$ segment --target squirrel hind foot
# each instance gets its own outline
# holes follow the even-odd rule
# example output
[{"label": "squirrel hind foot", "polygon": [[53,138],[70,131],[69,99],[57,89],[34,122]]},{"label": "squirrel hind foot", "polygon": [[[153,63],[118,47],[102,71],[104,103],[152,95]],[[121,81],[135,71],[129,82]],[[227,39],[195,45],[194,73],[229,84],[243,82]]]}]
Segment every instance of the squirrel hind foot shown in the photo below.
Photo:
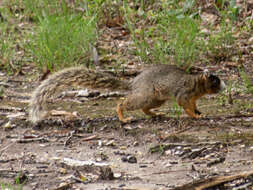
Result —
[{"label": "squirrel hind foot", "polygon": [[149,109],[142,109],[143,112],[147,115],[153,117],[161,117],[165,116],[165,113],[159,113],[161,112],[157,113],[156,113],[152,111]]},{"label": "squirrel hind foot", "polygon": [[127,118],[123,118],[119,120],[123,123],[131,123],[133,121],[133,117],[129,117]]},{"label": "squirrel hind foot", "polygon": [[149,109],[145,108],[142,109],[142,110],[145,114],[153,117],[157,116],[157,114],[153,112]]}]

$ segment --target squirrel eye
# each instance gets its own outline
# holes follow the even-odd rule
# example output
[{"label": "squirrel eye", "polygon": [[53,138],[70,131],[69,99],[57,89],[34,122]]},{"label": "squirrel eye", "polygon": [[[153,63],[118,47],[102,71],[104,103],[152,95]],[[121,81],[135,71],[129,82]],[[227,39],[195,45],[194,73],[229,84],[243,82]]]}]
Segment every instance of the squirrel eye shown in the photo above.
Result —
[{"label": "squirrel eye", "polygon": [[215,86],[219,84],[220,81],[219,78],[213,75],[211,75],[209,77],[211,83],[213,83],[211,84]]},{"label": "squirrel eye", "polygon": [[214,85],[218,85],[219,83],[219,79],[215,77],[216,78],[213,78],[212,82]]}]

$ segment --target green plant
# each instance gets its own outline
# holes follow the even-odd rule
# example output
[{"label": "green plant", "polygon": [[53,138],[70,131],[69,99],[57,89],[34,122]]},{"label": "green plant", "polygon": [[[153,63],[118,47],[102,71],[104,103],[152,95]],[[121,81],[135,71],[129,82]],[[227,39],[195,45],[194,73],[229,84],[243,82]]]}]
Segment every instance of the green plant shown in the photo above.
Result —
[{"label": "green plant", "polygon": [[12,185],[8,183],[4,183],[0,182],[0,189],[3,190],[22,190],[23,189],[23,185],[19,184],[18,187]]},{"label": "green plant", "polygon": [[166,57],[172,59],[177,65],[185,68],[189,68],[193,63],[199,59],[197,55],[201,54],[203,42],[201,38],[201,34],[199,30],[199,23],[198,19],[195,19],[191,16],[187,14],[188,11],[184,12],[182,7],[178,9],[160,12],[157,16],[157,30],[155,35],[164,36],[155,42],[161,46],[157,48],[155,44],[155,48],[153,52],[155,55],[159,54],[158,60],[164,62],[166,61],[161,59],[161,57]]},{"label": "green plant", "polygon": [[240,75],[246,88],[246,92],[252,94],[253,94],[253,84],[251,80],[247,75],[243,69],[241,68],[239,68]]},{"label": "green plant", "polygon": [[26,24],[23,23],[24,16],[24,12],[23,5],[22,1],[14,0],[10,1],[4,0],[2,2],[2,6],[0,6],[0,42],[1,40],[0,47],[0,68],[8,72],[8,74],[18,73],[20,70],[25,60],[27,64],[28,57],[24,56],[24,44],[27,42],[25,38],[26,34]]},{"label": "green plant", "polygon": [[199,39],[200,35],[199,28],[199,22],[193,18],[196,14],[194,7],[194,0],[187,0],[181,8],[178,1],[163,1],[162,4],[163,10],[155,11],[157,10],[152,10],[145,12],[141,15],[142,19],[147,20],[144,22],[150,22],[155,23],[155,26],[145,27],[147,26],[141,27],[136,23],[139,23],[138,17],[136,12],[129,7],[125,1],[124,7],[126,19],[132,38],[137,48],[137,55],[139,55],[141,59],[144,63],[148,63],[152,62],[159,63],[166,63],[171,59],[180,66],[189,67],[194,63],[197,58],[197,53],[201,48],[202,43]]},{"label": "green plant", "polygon": [[135,16],[137,14],[136,11],[130,8],[126,0],[124,0],[123,11],[124,9],[125,18],[129,31],[130,29],[131,36],[135,44],[137,49],[136,50],[137,55],[140,56],[140,57],[144,63],[146,63],[150,62],[149,55],[148,57],[149,51],[149,46],[146,40],[145,29],[146,28],[137,28],[136,25],[137,25],[136,22],[137,22]]},{"label": "green plant", "polygon": [[174,115],[175,115],[178,120],[182,114],[182,112],[183,112],[181,107],[177,104],[176,100],[174,100],[173,103],[172,107]]},{"label": "green plant", "polygon": [[227,18],[224,16],[221,21],[219,30],[216,32],[211,33],[209,36],[206,47],[207,51],[211,54],[211,56],[215,57],[217,61],[225,60],[230,57],[233,53],[232,49],[235,39],[233,36],[233,25],[231,21],[225,19]]},{"label": "green plant", "polygon": [[2,99],[4,95],[4,87],[0,86],[0,99]]},{"label": "green plant", "polygon": [[236,0],[230,0],[230,2],[228,10],[228,15],[232,21],[236,21],[238,18],[240,10],[240,6],[239,8],[236,4]]},{"label": "green plant", "polygon": [[15,30],[15,26],[10,26],[8,22],[0,22],[0,42],[1,40],[0,47],[0,68],[7,71],[9,75],[10,74],[11,74],[19,69],[20,65],[21,67],[20,60],[23,58],[19,56],[17,56],[18,50],[15,48],[18,47],[21,49],[21,44],[20,46],[21,41],[17,35],[17,33]]},{"label": "green plant", "polygon": [[198,41],[196,40],[199,33],[198,32],[198,24],[194,20],[189,17],[185,17],[184,19],[179,19],[173,18],[175,19],[175,31],[174,36],[171,40],[171,46],[173,49],[175,54],[174,57],[175,62],[180,66],[187,65],[187,67],[190,67],[192,63],[194,63],[197,57],[197,51]]},{"label": "green plant", "polygon": [[13,55],[13,50],[11,42],[11,37],[9,33],[7,31],[7,24],[5,23],[0,23],[0,28],[1,32],[0,39],[1,40],[0,47],[0,55],[1,53],[0,57],[2,61],[2,66],[9,71],[10,69],[10,65],[8,63],[10,62]]},{"label": "green plant", "polygon": [[58,68],[80,64],[80,60],[84,58],[88,59],[89,57],[90,45],[94,43],[96,39],[96,15],[88,16],[88,12],[83,13],[83,12],[74,11],[65,4],[63,0],[61,4],[57,3],[59,1],[52,1],[41,10],[38,8],[41,2],[41,6],[48,2],[47,0],[40,0],[38,4],[32,1],[33,3],[27,5],[29,10],[34,14],[38,20],[38,25],[37,30],[35,34],[30,36],[32,40],[28,47],[32,53],[35,58],[36,62],[41,67],[46,65],[48,69]]},{"label": "green plant", "polygon": [[[234,28],[234,22],[238,20],[237,19],[239,14],[240,8],[236,6],[236,2],[234,0],[230,0],[228,7],[225,7],[225,1],[223,0],[219,0],[217,4],[221,6],[217,7],[216,5],[216,9],[219,13],[220,17],[220,21],[219,26],[215,32],[210,33],[208,40],[206,44],[206,49],[209,54],[217,60],[215,61],[221,61],[229,59],[235,52],[234,44],[235,40],[235,38],[233,35],[235,31]],[[210,30],[214,31],[212,26],[210,26]]]}]

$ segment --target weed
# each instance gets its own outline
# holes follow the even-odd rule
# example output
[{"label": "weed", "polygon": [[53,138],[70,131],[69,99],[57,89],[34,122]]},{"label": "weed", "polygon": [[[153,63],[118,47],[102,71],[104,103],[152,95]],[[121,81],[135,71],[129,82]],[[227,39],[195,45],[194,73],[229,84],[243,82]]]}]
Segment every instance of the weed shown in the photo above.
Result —
[{"label": "weed", "polygon": [[141,15],[142,19],[146,20],[145,23],[149,22],[156,23],[155,26],[141,27],[138,25],[139,21],[137,18],[139,16],[137,11],[130,8],[126,3],[124,4],[125,16],[132,38],[137,48],[137,55],[139,55],[141,59],[144,63],[149,63],[153,62],[158,63],[164,63],[168,62],[172,59],[176,64],[183,67],[188,68],[194,63],[197,58],[197,51],[199,51],[202,43],[201,40],[198,40],[200,36],[199,28],[199,24],[198,20],[194,20],[193,18],[196,13],[193,7],[195,1],[189,0],[185,2],[183,7],[179,7],[179,2],[171,3],[172,2],[163,1],[162,6],[163,10],[155,11],[157,10],[152,10],[145,12]]},{"label": "weed", "polygon": [[200,41],[196,40],[199,34],[197,22],[193,20],[193,19],[189,17],[185,17],[184,19],[173,18],[172,16],[172,23],[175,23],[174,28],[175,26],[173,33],[174,31],[172,38],[170,40],[170,45],[172,49],[174,52],[174,59],[177,65],[182,66],[186,66],[188,69],[191,65],[191,64],[195,62],[197,58],[197,53],[199,42]]},{"label": "weed", "polygon": [[251,80],[250,79],[242,68],[239,68],[240,75],[246,88],[246,92],[252,94],[253,94],[253,84]]},{"label": "weed", "polygon": [[1,100],[4,96],[4,87],[0,86],[0,98]]},{"label": "weed", "polygon": [[0,47],[0,57],[1,61],[2,61],[0,65],[4,71],[5,70],[9,72],[7,73],[12,73],[13,69],[14,69],[13,58],[15,54],[15,50],[13,47],[15,46],[13,36],[14,31],[14,27],[12,27],[8,26],[8,23],[4,22],[0,22],[0,42],[1,40]]},{"label": "weed", "polygon": [[[208,41],[206,44],[206,51],[209,52],[210,56],[215,58],[215,61],[220,62],[218,61],[223,61],[228,59],[234,54],[233,47],[235,41],[235,37],[233,36],[234,32],[234,22],[238,19],[239,9],[240,8],[236,7],[234,0],[231,0],[229,6],[225,10],[224,5],[224,1],[220,1],[220,6],[216,8],[219,13],[220,17],[220,23],[217,32],[214,32],[209,35]],[[213,30],[213,26],[210,26],[210,29]]]},{"label": "weed", "polygon": [[4,183],[0,182],[0,189],[3,190],[22,190],[23,188],[23,186],[22,185],[18,185],[18,187],[12,185],[8,183]]},{"label": "weed", "polygon": [[225,20],[223,20],[220,25],[220,30],[217,32],[209,36],[209,40],[207,46],[207,48],[211,54],[212,55],[214,56],[216,61],[223,61],[227,59],[231,56],[233,51],[231,49],[235,39],[234,40],[232,29],[232,23],[230,22],[227,23]]},{"label": "weed", "polygon": [[232,89],[234,85],[233,81],[231,79],[230,81],[229,79],[228,84],[226,88],[227,93],[227,97],[225,93],[226,92],[222,92],[222,95],[225,96],[228,101],[226,101],[230,104],[233,104],[232,93]]},{"label": "weed", "polygon": [[233,132],[227,132],[225,133],[219,134],[217,137],[217,139],[225,143],[233,143],[233,141],[237,141],[240,140],[242,141],[241,144],[252,145],[253,143],[253,134],[250,132],[235,133]]},{"label": "weed", "polygon": [[180,107],[177,103],[175,99],[173,102],[172,109],[175,116],[176,114],[176,118],[179,119],[180,119],[181,114],[182,116],[183,110],[182,112],[182,107]]},{"label": "weed", "polygon": [[152,153],[160,152],[158,153],[163,154],[164,154],[164,152],[169,148],[165,146],[167,145],[159,144],[159,145],[152,147],[149,148],[149,152]]},{"label": "weed", "polygon": [[[150,61],[148,54],[149,56],[149,46],[146,40],[145,29],[145,28],[138,29],[136,26],[136,19],[135,17],[136,11],[130,8],[128,5],[127,1],[124,1],[124,6],[123,6],[125,17],[126,23],[127,21],[128,29],[130,30],[131,36],[137,48],[136,51],[137,55],[140,56],[141,60],[145,63],[149,63]],[[138,35],[139,37],[139,38],[137,37]]]},{"label": "weed", "polygon": [[[36,34],[29,36],[32,40],[28,47],[31,51],[40,67],[46,66],[50,69],[56,68],[56,69],[64,67],[73,65],[80,64],[83,58],[87,60],[89,57],[90,45],[93,44],[96,38],[96,15],[91,16],[87,16],[88,13],[77,12],[73,12],[64,2],[60,4],[55,1],[53,1],[47,5],[42,10],[38,10],[38,6],[37,2],[29,1],[33,3],[27,5],[30,10],[35,14],[38,21],[38,25]],[[47,1],[42,0],[40,2],[42,7]]]}]

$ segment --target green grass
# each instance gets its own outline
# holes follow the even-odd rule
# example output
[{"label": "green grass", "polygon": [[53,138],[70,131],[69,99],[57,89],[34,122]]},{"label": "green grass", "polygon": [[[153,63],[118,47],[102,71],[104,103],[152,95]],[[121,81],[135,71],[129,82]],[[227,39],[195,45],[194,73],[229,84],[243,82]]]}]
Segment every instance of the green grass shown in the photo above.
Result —
[{"label": "green grass", "polygon": [[199,12],[195,5],[195,0],[175,1],[161,1],[160,9],[153,9],[145,11],[137,10],[128,5],[127,1],[123,4],[124,16],[128,29],[130,30],[132,39],[136,47],[136,53],[144,63],[174,63],[183,68],[188,68],[200,62],[213,62],[214,58],[218,61],[229,59],[232,55],[231,50],[234,46],[235,42],[233,35],[233,22],[235,22],[238,14],[234,11],[239,9],[232,4],[227,10],[220,10],[220,28],[218,29],[211,25],[207,26],[210,33],[206,34],[201,31],[201,25],[202,21],[200,18]]},{"label": "green grass", "polygon": [[[128,27],[131,33],[132,38],[137,48],[136,53],[141,58],[144,63],[168,63],[172,61],[181,66],[189,66],[195,61],[197,52],[199,47],[201,43],[197,39],[200,34],[198,20],[193,19],[193,13],[188,10],[193,4],[192,2],[187,4],[182,8],[175,9],[170,7],[174,3],[163,2],[162,6],[163,10],[155,11],[157,10],[150,10],[145,12],[139,10],[135,10],[128,5],[125,0],[124,7],[125,17]],[[139,25],[140,17],[146,21],[144,23],[156,23],[152,25],[151,24],[146,26]]]},{"label": "green grass", "polygon": [[[26,1],[32,4],[26,4],[31,14],[36,15],[35,20],[38,20],[36,28],[35,33],[30,35],[31,42],[28,47],[34,57],[35,61],[39,67],[47,66],[47,68],[52,69],[57,69],[75,65],[79,64],[83,64],[88,62],[91,56],[91,48],[94,44],[96,40],[97,35],[96,30],[96,15],[89,15],[87,11],[82,12],[78,11],[73,11],[67,4],[63,3],[56,3],[60,1],[53,1],[41,0],[40,3],[33,1]],[[38,7],[38,3],[43,8]]]},{"label": "green grass", "polygon": [[225,143],[233,143],[235,141],[241,140],[240,144],[244,144],[248,146],[252,146],[253,144],[253,136],[252,132],[243,132],[239,133],[231,132],[225,132],[227,133],[218,134],[217,136],[217,140],[218,140]]},{"label": "green grass", "polygon": [[253,84],[250,78],[249,77],[242,68],[239,68],[240,75],[242,80],[243,80],[244,85],[246,88],[246,92],[250,94],[253,94]]},{"label": "green grass", "polygon": [[40,68],[59,69],[64,67],[87,63],[91,58],[92,55],[90,51],[97,39],[97,32],[96,28],[97,14],[95,8],[97,8],[92,1],[89,1],[90,6],[85,11],[77,9],[82,1],[76,1],[76,6],[72,7],[63,1],[53,0],[54,1],[44,0],[32,1],[28,0],[20,1],[16,0],[10,1],[5,0],[0,8],[1,14],[3,18],[0,24],[0,41],[2,42],[0,45],[0,68],[7,71],[11,74],[16,73],[23,64],[34,63]]},{"label": "green grass", "polygon": [[13,66],[9,63],[12,62],[12,59],[11,59],[14,55],[15,51],[14,53],[13,46],[12,31],[8,32],[7,29],[8,25],[5,23],[0,23],[1,32],[0,39],[1,43],[0,43],[1,61],[2,62],[1,67],[9,72],[11,71],[11,66]]},{"label": "green grass", "polygon": [[4,183],[0,182],[0,190],[22,190],[23,189],[23,185],[19,184],[18,186],[14,186],[14,185],[8,183]]},{"label": "green grass", "polygon": [[[24,37],[30,42],[24,48],[27,53],[39,67],[59,68],[86,63],[91,60],[91,48],[97,40],[100,28],[97,28],[97,23],[103,26],[107,16],[112,18],[117,15],[123,18],[125,22],[123,26],[129,30],[136,49],[131,49],[129,53],[136,55],[140,58],[143,63],[175,63],[180,66],[187,68],[202,61],[209,62],[213,62],[213,56],[216,60],[228,59],[231,54],[230,48],[234,43],[232,27],[238,16],[239,9],[232,0],[231,0],[228,8],[223,8],[225,2],[221,1],[221,9],[217,8],[221,15],[220,24],[220,29],[216,30],[211,24],[208,28],[210,34],[203,34],[201,30],[201,21],[198,8],[195,0],[151,1],[146,2],[144,1],[115,0],[111,1],[107,0],[91,1],[76,0],[74,4],[65,3],[65,1],[51,0],[43,0],[33,1],[29,0],[19,1],[5,1],[7,7],[13,7],[12,12],[7,8],[1,8],[3,13],[9,17],[16,17],[16,8],[22,16],[22,20],[32,20],[33,31]],[[9,62],[14,53],[12,45],[15,42],[10,32],[8,35],[1,35],[2,38],[6,39],[0,48],[4,58]],[[9,30],[8,22],[1,23]],[[154,10],[151,8],[159,6]]]}]

